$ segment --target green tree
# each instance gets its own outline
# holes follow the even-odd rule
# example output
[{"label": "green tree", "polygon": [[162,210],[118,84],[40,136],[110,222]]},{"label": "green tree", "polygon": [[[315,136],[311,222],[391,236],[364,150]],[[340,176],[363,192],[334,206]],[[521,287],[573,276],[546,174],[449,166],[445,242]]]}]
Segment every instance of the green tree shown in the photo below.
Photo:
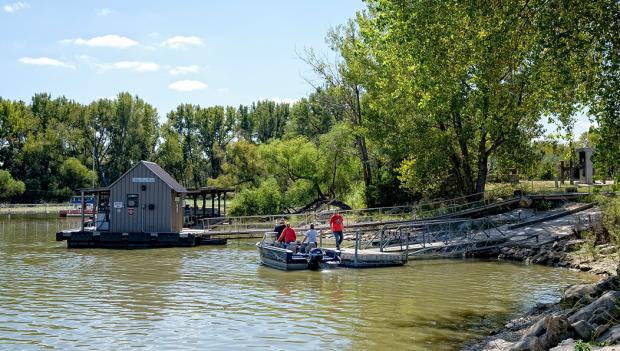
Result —
[{"label": "green tree", "polygon": [[133,97],[128,93],[119,93],[114,102],[114,122],[111,127],[109,137],[109,151],[110,155],[106,167],[108,175],[108,179],[113,180],[118,178],[132,166],[140,160],[149,160],[155,153],[155,148],[159,136],[158,131],[159,129],[157,112],[155,108],[137,96]]},{"label": "green tree", "polygon": [[240,188],[251,187],[255,187],[259,186],[261,182],[267,174],[265,162],[261,157],[258,150],[258,146],[242,138],[241,139],[228,145],[225,154],[225,161],[222,166],[223,172],[214,182],[215,185]]},{"label": "green tree", "polygon": [[197,135],[201,146],[206,158],[210,164],[210,177],[216,178],[222,173],[222,159],[227,145],[233,137],[233,131],[236,118],[236,113],[233,107],[224,108],[223,106],[215,106],[206,108],[197,107]]},{"label": "green tree", "polygon": [[9,171],[4,170],[0,170],[0,199],[5,200],[18,196],[24,193],[25,189],[25,184],[21,181],[14,180]]},{"label": "green tree", "polygon": [[335,114],[330,109],[332,99],[324,89],[318,89],[307,98],[303,98],[291,106],[291,119],[289,128],[292,133],[305,136],[311,139],[316,139],[319,135],[327,133],[331,128],[335,122]]},{"label": "green tree", "polygon": [[371,109],[368,135],[377,142],[399,144],[392,153],[403,161],[400,178],[406,188],[416,192],[419,185],[428,190],[449,189],[451,184],[459,193],[469,194],[484,191],[491,157],[502,152],[507,155],[540,134],[539,118],[545,114],[567,122],[577,106],[588,101],[588,92],[600,63],[596,50],[600,42],[598,29],[587,26],[604,21],[603,8],[605,1],[597,1],[586,6],[576,1],[519,1],[506,4],[493,3],[371,0],[368,13],[360,13],[357,18],[360,39],[348,46],[343,58],[349,67],[366,67],[361,80]]},{"label": "green tree", "polygon": [[95,174],[79,161],[77,158],[70,157],[63,161],[63,162],[59,168],[59,178],[60,186],[66,189],[69,195],[79,188],[84,188],[89,186],[96,181]]},{"label": "green tree", "polygon": [[366,64],[366,59],[361,56],[359,48],[361,44],[357,26],[354,21],[349,21],[348,25],[339,27],[328,34],[328,41],[333,49],[341,55],[342,60],[333,64],[328,64],[326,60],[318,57],[312,50],[307,53],[305,60],[313,70],[324,82],[324,88],[331,98],[323,100],[334,114],[338,122],[346,121],[351,125],[351,130],[354,134],[365,187],[369,189],[372,183],[372,170],[366,138],[364,131],[364,126],[368,126],[366,106],[363,101],[366,88],[363,84],[368,81],[366,76],[368,71]]},{"label": "green tree", "polygon": [[269,100],[263,100],[252,104],[249,114],[249,118],[251,119],[253,128],[252,139],[253,140],[259,143],[264,143],[274,138],[278,139],[282,137],[284,133],[286,125],[290,117],[290,108],[288,103],[279,103]]},{"label": "green tree", "polygon": [[620,181],[620,147],[620,4],[616,1],[609,1],[604,13],[608,15],[608,21],[603,24],[609,25],[609,30],[605,31],[599,53],[603,56],[603,68],[599,75],[599,84],[591,111],[598,122],[600,138],[597,147],[596,159],[609,173],[616,175],[616,179]]},{"label": "green tree", "polygon": [[272,177],[262,182],[258,188],[247,188],[239,192],[234,199],[230,207],[230,214],[234,216],[239,216],[259,214],[276,214],[284,212],[286,207],[283,195],[276,180]]},{"label": "green tree", "polygon": [[164,134],[170,137],[175,137],[171,132],[177,133],[181,149],[182,160],[185,170],[185,176],[180,180],[186,185],[192,185],[195,187],[201,186],[207,178],[207,174],[204,170],[203,165],[207,163],[204,156],[200,151],[200,138],[198,134],[199,115],[200,106],[188,104],[178,105],[176,110],[168,113],[168,120],[164,126],[164,129],[171,129]]}]

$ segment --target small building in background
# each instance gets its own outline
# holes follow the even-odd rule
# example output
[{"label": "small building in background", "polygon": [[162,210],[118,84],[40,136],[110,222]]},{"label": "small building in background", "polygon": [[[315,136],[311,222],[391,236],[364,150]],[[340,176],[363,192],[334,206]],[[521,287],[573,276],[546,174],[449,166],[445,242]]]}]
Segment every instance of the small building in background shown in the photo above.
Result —
[{"label": "small building in background", "polygon": [[[155,163],[146,161],[140,161],[108,187],[109,193],[107,204],[98,210],[97,226],[100,230],[106,228],[111,232],[171,233],[179,232],[183,229],[184,201],[187,190],[163,169]],[[105,224],[106,219],[109,223]]]},{"label": "small building in background", "polygon": [[593,149],[586,145],[584,147],[576,149],[577,154],[579,162],[578,165],[579,175],[579,179],[580,183],[589,184],[594,184],[594,171],[592,159]]}]

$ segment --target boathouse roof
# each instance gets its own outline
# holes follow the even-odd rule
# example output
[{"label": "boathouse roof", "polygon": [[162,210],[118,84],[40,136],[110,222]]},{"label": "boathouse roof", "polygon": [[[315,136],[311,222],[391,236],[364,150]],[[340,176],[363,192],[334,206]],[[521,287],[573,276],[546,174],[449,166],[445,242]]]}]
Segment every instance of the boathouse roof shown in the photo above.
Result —
[{"label": "boathouse roof", "polygon": [[146,161],[139,161],[142,163],[157,176],[173,190],[178,193],[186,193],[187,189],[177,182],[173,177],[157,164],[152,162]]},{"label": "boathouse roof", "polygon": [[157,164],[152,162],[142,160],[135,165],[126,172],[106,188],[111,189],[115,184],[125,177],[129,172],[141,164],[143,165],[153,173],[160,179],[169,187],[173,190],[178,193],[187,193],[187,189],[177,182],[173,177]]}]

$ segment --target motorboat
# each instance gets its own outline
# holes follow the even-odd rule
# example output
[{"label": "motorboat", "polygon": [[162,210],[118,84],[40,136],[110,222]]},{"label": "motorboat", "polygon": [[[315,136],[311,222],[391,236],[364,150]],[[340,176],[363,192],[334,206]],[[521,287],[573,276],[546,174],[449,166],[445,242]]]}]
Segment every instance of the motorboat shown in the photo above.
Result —
[{"label": "motorboat", "polygon": [[267,238],[273,233],[266,233],[261,241],[257,242],[256,246],[259,252],[261,262],[265,265],[274,268],[282,270],[308,270],[306,269],[316,270],[333,265],[338,265],[340,261],[339,252],[334,250],[328,250],[321,248],[314,247],[314,245],[309,245],[305,247],[296,243],[289,244],[283,247]]},{"label": "motorboat", "polygon": [[73,196],[69,202],[71,208],[65,209],[59,211],[59,217],[73,217],[82,216],[82,212],[86,216],[90,217],[94,215],[94,208],[93,210],[95,200],[93,196],[84,196],[84,205],[82,208],[82,198],[79,196]]}]

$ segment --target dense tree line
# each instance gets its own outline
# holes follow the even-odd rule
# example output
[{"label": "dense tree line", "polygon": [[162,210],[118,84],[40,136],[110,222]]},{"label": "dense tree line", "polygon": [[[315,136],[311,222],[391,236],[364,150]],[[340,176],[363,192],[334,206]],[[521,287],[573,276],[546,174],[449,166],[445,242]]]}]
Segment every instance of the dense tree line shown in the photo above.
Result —
[{"label": "dense tree line", "polygon": [[291,211],[317,201],[337,199],[359,206],[386,205],[410,201],[418,197],[476,193],[484,190],[488,178],[503,180],[513,166],[529,177],[554,179],[558,160],[571,158],[571,144],[554,138],[544,138],[541,120],[546,119],[567,130],[570,140],[574,113],[586,108],[601,126],[586,136],[597,146],[596,162],[600,175],[617,175],[620,158],[619,86],[620,78],[620,4],[613,0],[597,0],[586,3],[571,0],[494,2],[438,2],[426,0],[367,0],[367,8],[348,23],[331,31],[327,38],[338,59],[327,61],[309,50],[303,58],[316,74],[313,93],[293,104],[259,101],[246,106],[204,106],[183,104],[167,114],[160,125],[159,113],[148,103],[127,93],[83,105],[62,97],[54,99],[47,94],[36,94],[29,103],[0,99],[0,185],[3,197],[23,200],[60,199],[69,195],[73,189],[92,184],[107,185],[140,159],[155,160],[188,187],[211,184],[238,188],[232,210],[239,214]]}]

